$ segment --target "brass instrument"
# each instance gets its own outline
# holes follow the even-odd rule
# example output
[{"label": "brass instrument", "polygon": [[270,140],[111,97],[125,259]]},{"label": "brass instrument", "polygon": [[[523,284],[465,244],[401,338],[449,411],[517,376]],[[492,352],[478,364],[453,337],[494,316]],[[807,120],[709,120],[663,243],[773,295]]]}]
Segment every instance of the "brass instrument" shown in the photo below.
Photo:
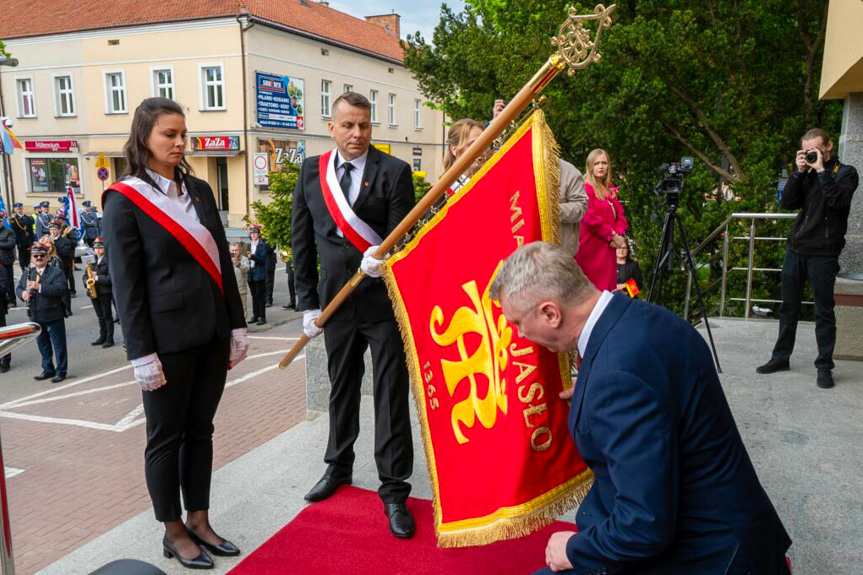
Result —
[{"label": "brass instrument", "polygon": [[87,279],[85,283],[88,295],[91,299],[96,299],[98,296],[96,285],[95,273],[92,263],[86,263],[86,269]]}]

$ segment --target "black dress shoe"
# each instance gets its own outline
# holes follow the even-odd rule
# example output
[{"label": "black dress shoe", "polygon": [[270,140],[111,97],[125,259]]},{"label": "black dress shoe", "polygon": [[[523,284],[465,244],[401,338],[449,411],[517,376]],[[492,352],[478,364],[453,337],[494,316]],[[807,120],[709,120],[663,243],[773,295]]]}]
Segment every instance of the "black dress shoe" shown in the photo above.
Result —
[{"label": "black dress shoe", "polygon": [[295,305],[291,304],[289,305],[283,305],[282,308],[287,310],[291,310],[295,309]]},{"label": "black dress shoe", "polygon": [[396,538],[410,538],[414,536],[415,532],[415,523],[413,518],[405,503],[385,503],[384,506],[385,513],[388,517],[389,523],[389,530]]},{"label": "black dress shoe", "polygon": [[819,388],[826,389],[833,388],[835,384],[832,374],[832,370],[828,368],[817,368],[817,378],[816,383]]},{"label": "black dress shoe", "polygon": [[50,374],[48,373],[43,371],[40,375],[36,376],[34,376],[34,380],[40,381],[50,379],[52,378],[56,375],[52,373]]},{"label": "black dress shoe", "polygon": [[270,308],[268,307],[272,307],[273,303],[271,302],[267,302],[265,305],[265,307]]},{"label": "black dress shoe", "polygon": [[91,343],[92,346],[99,346],[104,344],[106,340],[105,339],[100,337],[96,340],[92,342]]},{"label": "black dress shoe", "polygon": [[256,316],[251,318],[246,322],[249,324],[255,323],[259,320],[258,319]]},{"label": "black dress shoe", "polygon": [[316,485],[305,495],[304,499],[309,502],[318,502],[326,499],[333,495],[339,486],[344,485],[351,484],[353,479],[349,476],[347,477],[336,477],[326,472]]},{"label": "black dress shoe", "polygon": [[113,341],[111,340],[106,340],[102,345],[103,348],[109,348],[114,346],[115,345]]},{"label": "black dress shoe", "polygon": [[183,558],[177,551],[174,546],[167,538],[163,538],[163,553],[165,558],[169,558],[176,557],[182,566],[192,569],[211,569],[215,566],[212,558],[202,549],[199,555],[192,559]]},{"label": "black dress shoe", "polygon": [[268,322],[264,319],[261,319],[256,322],[256,325],[264,325]]},{"label": "black dress shoe", "polygon": [[59,383],[65,380],[67,375],[63,374],[57,374],[51,379],[52,383]]},{"label": "black dress shoe", "polygon": [[187,524],[186,528],[193,541],[195,541],[198,545],[203,547],[214,555],[219,556],[238,556],[241,552],[234,544],[222,538],[222,543],[217,545],[213,545],[205,541],[192,531]]},{"label": "black dress shoe", "polygon": [[9,371],[10,369],[10,365],[6,363],[2,363],[4,364],[0,364],[0,373],[5,373]]},{"label": "black dress shoe", "polygon": [[778,360],[771,358],[767,363],[756,368],[756,372],[760,374],[771,374],[780,371],[786,371],[790,370],[790,365],[788,360]]}]

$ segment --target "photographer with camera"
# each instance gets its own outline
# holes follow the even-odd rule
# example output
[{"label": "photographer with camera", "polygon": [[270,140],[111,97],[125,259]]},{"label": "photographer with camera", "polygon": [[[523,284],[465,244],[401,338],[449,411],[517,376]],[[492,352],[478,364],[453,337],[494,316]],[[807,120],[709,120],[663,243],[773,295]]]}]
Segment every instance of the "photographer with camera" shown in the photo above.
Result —
[{"label": "photographer with camera", "polygon": [[804,133],[801,149],[796,152],[796,169],[785,186],[780,204],[783,209],[800,209],[789,235],[782,277],[779,335],[769,361],[756,369],[757,373],[767,374],[790,369],[789,359],[793,351],[804,286],[807,278],[812,288],[815,310],[816,336],[818,355],[814,363],[817,369],[817,387],[826,389],[834,386],[832,371],[834,364],[832,359],[836,336],[836,324],[834,310],[834,283],[839,270],[838,257],[844,246],[852,196],[858,185],[858,174],[854,167],[842,164],[831,156],[833,144],[826,130],[815,128]]}]

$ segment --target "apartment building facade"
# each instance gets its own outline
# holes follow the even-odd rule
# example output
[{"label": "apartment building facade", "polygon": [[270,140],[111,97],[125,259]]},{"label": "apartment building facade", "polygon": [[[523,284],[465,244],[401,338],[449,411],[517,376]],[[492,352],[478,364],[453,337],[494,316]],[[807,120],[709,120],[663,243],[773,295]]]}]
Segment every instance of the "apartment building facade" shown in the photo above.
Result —
[{"label": "apartment building facade", "polygon": [[[186,2],[188,10],[172,20],[157,9],[119,0],[105,0],[107,13],[93,25],[73,19],[57,30],[24,20],[0,22],[0,35],[20,66],[0,69],[3,115],[13,118],[13,130],[26,148],[10,157],[13,201],[21,201],[28,207],[47,199],[53,206],[71,185],[79,198],[98,202],[103,188],[124,172],[123,150],[137,103],[150,96],[165,96],[178,102],[186,111],[189,140],[188,158],[197,176],[209,181],[229,225],[238,227],[256,199],[268,200],[267,172],[277,170],[285,162],[298,162],[334,147],[326,129],[333,100],[346,90],[365,94],[372,102],[373,144],[425,172],[432,181],[442,173],[444,116],[429,107],[402,61],[397,14],[357,19],[320,3],[300,0],[249,1],[236,12],[237,2]],[[96,165],[101,154],[108,159],[108,180],[101,182]]]}]

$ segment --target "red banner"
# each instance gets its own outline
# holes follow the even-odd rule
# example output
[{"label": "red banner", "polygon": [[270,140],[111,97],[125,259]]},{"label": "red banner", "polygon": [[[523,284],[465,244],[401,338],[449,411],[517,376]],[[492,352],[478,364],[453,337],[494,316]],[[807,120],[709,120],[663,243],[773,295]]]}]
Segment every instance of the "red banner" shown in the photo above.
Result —
[{"label": "red banner", "polygon": [[446,547],[482,544],[524,535],[549,523],[558,515],[577,504],[589,488],[591,476],[569,436],[567,425],[567,405],[556,396],[571,385],[568,356],[555,354],[521,337],[488,295],[488,289],[504,259],[520,245],[538,240],[558,241],[558,171],[554,141],[541,112],[536,112],[470,182],[463,186],[403,250],[390,257],[385,275],[405,342],[434,494],[435,526],[439,545]]}]

